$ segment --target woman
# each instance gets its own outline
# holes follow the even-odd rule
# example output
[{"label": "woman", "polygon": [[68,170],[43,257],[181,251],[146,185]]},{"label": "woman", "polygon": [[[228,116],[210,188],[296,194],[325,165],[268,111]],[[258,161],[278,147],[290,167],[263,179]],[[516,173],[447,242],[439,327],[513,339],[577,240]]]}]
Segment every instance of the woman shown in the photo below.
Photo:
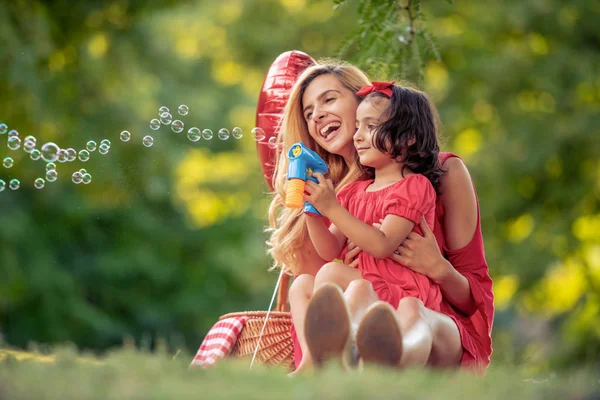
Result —
[{"label": "woman", "polygon": [[[401,324],[403,353],[400,365],[428,364],[434,366],[460,365],[474,367],[482,372],[488,366],[491,349],[490,335],[493,316],[493,293],[483,251],[477,199],[466,167],[457,156],[447,153],[440,153],[440,163],[445,172],[440,181],[440,195],[437,200],[434,233],[424,223],[420,224],[425,236],[411,234],[394,255],[394,260],[426,275],[440,286],[445,300],[441,312],[430,311],[417,301],[399,302],[396,312]],[[356,110],[358,105],[357,90],[370,82],[364,73],[350,65],[337,63],[311,65],[300,75],[290,93],[278,138],[283,145],[278,151],[274,178],[274,197],[269,210],[271,233],[268,243],[274,262],[296,277],[290,289],[290,297],[295,299],[292,314],[294,323],[295,355],[298,371],[312,365],[305,335],[305,317],[313,291],[305,289],[314,287],[315,279],[325,281],[328,274],[339,274],[340,263],[327,263],[319,257],[307,236],[305,217],[300,211],[283,207],[288,162],[286,155],[290,144],[302,141],[321,156],[330,168],[330,177],[337,191],[346,184],[361,178],[352,139],[355,129]],[[353,324],[357,326],[369,308],[379,300],[370,283],[355,276],[350,276],[343,295]],[[351,244],[343,263],[353,267],[360,250]]]}]

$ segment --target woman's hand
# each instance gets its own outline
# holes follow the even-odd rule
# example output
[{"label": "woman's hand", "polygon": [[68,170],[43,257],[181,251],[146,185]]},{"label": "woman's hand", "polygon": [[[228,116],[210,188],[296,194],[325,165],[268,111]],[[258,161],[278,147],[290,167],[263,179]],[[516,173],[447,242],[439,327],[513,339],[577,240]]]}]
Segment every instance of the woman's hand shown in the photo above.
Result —
[{"label": "woman's hand", "polygon": [[344,264],[349,266],[353,268],[357,268],[358,266],[358,255],[362,250],[358,247],[352,242],[348,240],[347,245],[347,251],[344,258]]},{"label": "woman's hand", "polygon": [[325,179],[321,173],[315,173],[314,176],[318,179],[319,183],[316,183],[310,180],[306,180],[304,200],[310,202],[320,213],[324,215],[333,207],[338,204],[335,193],[333,184],[330,179]]},{"label": "woman's hand", "polygon": [[[412,231],[390,258],[394,261],[403,265],[416,272],[422,273],[430,278],[435,282],[439,282],[447,271],[448,264],[441,253],[435,236],[428,226],[424,218],[421,219],[420,226],[424,236],[422,236]],[[372,225],[379,229],[381,225],[376,223]]]}]

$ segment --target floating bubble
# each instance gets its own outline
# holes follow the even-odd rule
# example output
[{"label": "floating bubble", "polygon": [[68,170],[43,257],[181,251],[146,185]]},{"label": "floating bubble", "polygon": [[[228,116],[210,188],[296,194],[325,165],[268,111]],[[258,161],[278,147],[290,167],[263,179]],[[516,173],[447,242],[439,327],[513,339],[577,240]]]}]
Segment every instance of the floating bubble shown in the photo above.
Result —
[{"label": "floating bubble", "polygon": [[160,114],[160,120],[162,124],[167,125],[171,124],[172,120],[172,115],[168,112],[162,112],[164,113]]},{"label": "floating bubble", "polygon": [[276,149],[277,147],[277,138],[274,136],[273,136],[269,138],[268,143],[268,147],[272,149]]},{"label": "floating bubble", "polygon": [[34,181],[34,185],[36,189],[43,189],[45,185],[45,182],[43,178],[38,178]]},{"label": "floating bubble", "polygon": [[105,146],[109,148],[111,147],[111,143],[110,140],[106,139],[105,139],[100,142],[100,146]]},{"label": "floating bubble", "polygon": [[49,182],[54,182],[56,181],[58,177],[58,173],[55,168],[50,170],[47,170],[46,175],[46,180]]},{"label": "floating bubble", "polygon": [[52,162],[48,163],[47,163],[46,167],[46,171],[55,170],[56,170],[56,165]]},{"label": "floating bubble", "polygon": [[92,175],[86,172],[82,174],[82,182],[85,184],[89,184],[92,180]]},{"label": "floating bubble", "polygon": [[225,128],[223,128],[218,131],[218,135],[219,139],[223,140],[227,140],[229,138],[230,134],[229,130]]},{"label": "floating bubble", "polygon": [[201,139],[201,133],[198,127],[193,127],[189,129],[187,135],[188,139],[193,142],[196,142]]},{"label": "floating bubble", "polygon": [[172,123],[171,128],[175,133],[179,133],[183,131],[184,127],[184,123],[180,120],[174,120]]},{"label": "floating bubble", "polygon": [[158,130],[160,128],[161,124],[161,122],[157,119],[152,119],[150,122],[150,128],[153,130]]},{"label": "floating bubble", "polygon": [[243,137],[243,133],[242,129],[238,127],[234,127],[231,133],[234,138],[239,140],[240,139]]},{"label": "floating bubble", "polygon": [[77,152],[76,150],[72,148],[68,148],[66,151],[67,159],[68,162],[73,162],[77,157]]},{"label": "floating bubble", "polygon": [[148,135],[143,138],[143,145],[148,148],[153,146],[154,142],[154,140],[152,136],[151,136]]},{"label": "floating bubble", "polygon": [[107,145],[103,144],[99,146],[99,150],[98,150],[100,154],[104,155],[108,154],[110,147]]},{"label": "floating bubble", "polygon": [[82,168],[78,171],[81,172],[82,175],[87,173],[87,170],[83,168]]},{"label": "floating bubble", "polygon": [[18,137],[19,135],[18,131],[13,129],[8,132],[8,136],[9,138],[12,137]]},{"label": "floating bubble", "polygon": [[86,143],[86,148],[89,152],[93,152],[95,151],[97,147],[97,143],[95,141],[91,140]]},{"label": "floating bubble", "polygon": [[9,183],[9,188],[12,190],[18,190],[20,186],[20,181],[17,179],[11,179]]},{"label": "floating bubble", "polygon": [[64,163],[68,161],[68,158],[66,149],[60,149],[58,152],[58,159],[57,161],[61,163]]},{"label": "floating bubble", "polygon": [[127,142],[131,139],[131,135],[130,132],[126,131],[122,131],[120,135],[120,137],[121,141],[126,142]]},{"label": "floating bubble", "polygon": [[45,144],[44,144],[41,149],[41,156],[44,161],[50,163],[52,163],[58,160],[59,147],[54,143],[50,142],[49,142]]},{"label": "floating bubble", "polygon": [[171,112],[170,111],[169,108],[165,106],[161,106],[159,109],[159,110],[158,114],[160,115],[166,112],[167,113]]},{"label": "floating bubble", "polygon": [[252,129],[250,135],[255,141],[261,141],[265,139],[266,135],[263,129],[259,127],[256,127]]},{"label": "floating bubble", "polygon": [[29,139],[30,140],[25,140],[23,145],[25,153],[30,153],[35,149],[36,143],[33,141]]},{"label": "floating bubble", "polygon": [[37,143],[37,139],[33,136],[31,135],[26,136],[23,140],[25,141],[23,142],[30,141],[34,142],[34,144]]},{"label": "floating bubble", "polygon": [[8,129],[7,125],[3,123],[1,123],[0,126],[0,134],[6,134],[6,133]]},{"label": "floating bubble", "polygon": [[86,162],[88,161],[90,157],[90,153],[86,150],[82,150],[78,153],[78,157],[81,162]]},{"label": "floating bubble", "polygon": [[209,129],[205,129],[202,131],[202,135],[203,139],[207,140],[211,140],[213,137],[213,132]]},{"label": "floating bubble", "polygon": [[80,184],[81,183],[83,179],[83,173],[82,175],[80,171],[77,171],[72,174],[72,179],[73,183],[78,184]]},{"label": "floating bubble", "polygon": [[30,158],[35,161],[39,160],[41,157],[41,151],[37,149],[32,149],[32,151],[30,153]]},{"label": "floating bubble", "polygon": [[183,104],[178,107],[178,113],[183,116],[187,115],[189,110],[188,106]]},{"label": "floating bubble", "polygon": [[14,160],[10,157],[5,157],[3,161],[3,164],[4,168],[11,168],[14,164]]},{"label": "floating bubble", "polygon": [[4,181],[0,179],[0,192],[4,191],[6,186],[6,185],[5,181]]},{"label": "floating bubble", "polygon": [[7,144],[8,148],[12,150],[17,150],[20,148],[21,144],[21,140],[19,137],[15,136],[11,137],[8,138]]}]

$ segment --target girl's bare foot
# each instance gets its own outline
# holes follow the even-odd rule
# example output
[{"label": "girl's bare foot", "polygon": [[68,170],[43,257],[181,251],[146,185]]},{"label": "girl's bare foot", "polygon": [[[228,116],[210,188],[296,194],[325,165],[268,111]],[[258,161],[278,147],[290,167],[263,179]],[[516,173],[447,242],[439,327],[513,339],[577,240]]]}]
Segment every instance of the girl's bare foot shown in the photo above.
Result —
[{"label": "girl's bare foot", "polygon": [[324,284],[314,293],[307,310],[305,324],[305,337],[312,359],[317,367],[321,367],[327,360],[337,358],[341,359],[343,365],[348,368],[352,342],[351,331],[350,314],[341,290],[336,284]]},{"label": "girl's bare foot", "polygon": [[359,325],[356,338],[359,354],[365,364],[369,363],[395,367],[399,365],[402,355],[402,336],[400,326],[400,322],[397,317],[394,309],[388,303],[382,302],[377,302],[371,306],[364,316]]}]

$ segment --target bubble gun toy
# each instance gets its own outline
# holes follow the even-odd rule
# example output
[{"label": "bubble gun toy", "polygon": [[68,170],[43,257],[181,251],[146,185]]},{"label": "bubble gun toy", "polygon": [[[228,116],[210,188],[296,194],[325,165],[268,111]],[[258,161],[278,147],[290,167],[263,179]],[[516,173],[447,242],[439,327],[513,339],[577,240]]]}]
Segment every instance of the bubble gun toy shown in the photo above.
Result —
[{"label": "bubble gun toy", "polygon": [[301,208],[304,204],[304,213],[315,217],[321,215],[315,207],[308,202],[303,203],[303,197],[306,180],[309,179],[318,184],[318,180],[313,175],[313,173],[320,173],[325,174],[329,171],[326,164],[318,154],[305,146],[302,141],[291,146],[288,155],[289,163],[287,175],[288,182],[287,182],[285,206],[291,208]]}]

